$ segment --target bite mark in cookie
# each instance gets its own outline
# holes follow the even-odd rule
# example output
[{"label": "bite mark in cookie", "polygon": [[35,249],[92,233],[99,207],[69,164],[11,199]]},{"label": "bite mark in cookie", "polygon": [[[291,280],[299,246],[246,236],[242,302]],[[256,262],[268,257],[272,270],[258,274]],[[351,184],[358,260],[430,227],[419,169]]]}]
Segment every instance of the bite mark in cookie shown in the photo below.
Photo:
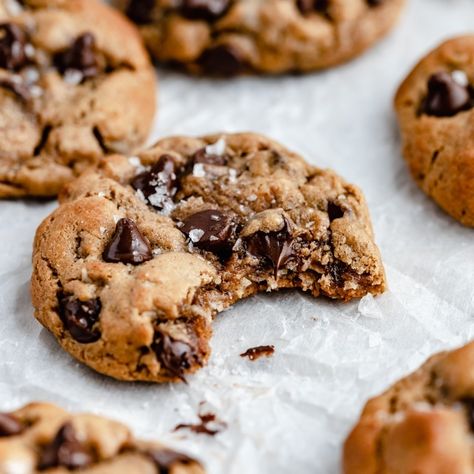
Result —
[{"label": "bite mark in cookie", "polygon": [[[369,293],[378,294],[385,290],[385,277],[379,253],[374,241],[366,204],[360,191],[330,171],[309,166],[302,158],[273,141],[255,134],[223,134],[199,138],[175,137],[162,140],[133,159],[120,156],[109,157],[98,170],[88,172],[64,189],[59,209],[46,219],[37,232],[34,255],[33,296],[37,318],[54,333],[66,350],[98,371],[125,380],[177,381],[204,366],[210,352],[211,321],[218,313],[241,299],[263,291],[293,288],[346,301]],[[58,295],[68,295],[58,307]]]}]

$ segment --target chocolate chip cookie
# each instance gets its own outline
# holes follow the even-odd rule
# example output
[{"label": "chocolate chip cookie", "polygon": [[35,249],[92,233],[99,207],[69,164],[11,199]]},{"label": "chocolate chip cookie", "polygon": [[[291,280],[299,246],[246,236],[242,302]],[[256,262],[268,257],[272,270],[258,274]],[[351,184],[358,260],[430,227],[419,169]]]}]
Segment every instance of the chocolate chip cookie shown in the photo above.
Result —
[{"label": "chocolate chip cookie", "polygon": [[368,402],[363,411],[360,420],[346,441],[344,452],[344,474],[385,474],[406,473],[429,474],[462,474],[474,472],[473,448],[472,441],[474,426],[474,342],[461,348],[450,352],[441,353],[432,357],[417,371],[393,385],[389,390]]},{"label": "chocolate chip cookie", "polygon": [[28,196],[55,196],[62,185],[109,153],[128,153],[143,143],[151,125],[155,107],[155,82],[154,73],[136,28],[118,12],[96,0],[0,0],[0,129],[2,137],[0,145],[0,198]]},{"label": "chocolate chip cookie", "polygon": [[181,453],[176,452],[159,444],[136,440],[127,427],[118,422],[88,414],[71,414],[53,405],[44,403],[32,403],[16,411],[9,413],[0,413],[0,473],[5,474],[63,473],[74,472],[104,474],[110,473],[117,474],[203,474],[204,471],[200,463]]},{"label": "chocolate chip cookie", "polygon": [[316,168],[272,140],[253,134],[224,134],[200,138],[174,137],[161,140],[155,146],[135,157],[112,156],[103,161],[99,169],[90,171],[66,186],[60,196],[61,206],[40,225],[35,239],[32,290],[36,318],[56,336],[62,346],[74,356],[96,370],[122,380],[177,381],[205,364],[210,352],[211,321],[216,314],[241,299],[259,292],[291,288],[346,301],[369,293],[378,294],[385,290],[385,276],[378,249],[375,244],[365,200],[359,189],[345,182],[333,172]]},{"label": "chocolate chip cookie", "polygon": [[474,35],[449,40],[427,55],[414,69],[401,86],[395,98],[395,104],[403,140],[403,153],[413,177],[424,192],[436,201],[438,205],[458,221],[467,226],[474,226]]},{"label": "chocolate chip cookie", "polygon": [[162,62],[182,65],[190,72],[224,76],[229,76],[245,73],[278,73],[315,70],[332,66],[348,60],[361,53],[381,38],[394,26],[406,0],[116,0],[132,20],[139,24],[146,43],[153,56]]}]

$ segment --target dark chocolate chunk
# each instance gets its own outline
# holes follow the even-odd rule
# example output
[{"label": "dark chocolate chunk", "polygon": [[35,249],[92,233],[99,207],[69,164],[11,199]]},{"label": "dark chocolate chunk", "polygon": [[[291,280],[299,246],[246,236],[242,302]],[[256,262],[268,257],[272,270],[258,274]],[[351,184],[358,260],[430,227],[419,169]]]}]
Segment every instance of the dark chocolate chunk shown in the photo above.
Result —
[{"label": "dark chocolate chunk", "polygon": [[216,166],[224,166],[227,164],[227,160],[226,156],[207,153],[205,148],[202,148],[195,153],[192,158],[192,164],[204,164]]},{"label": "dark chocolate chunk", "polygon": [[13,93],[25,102],[28,102],[31,98],[30,90],[25,84],[8,79],[2,79],[0,82],[0,87],[8,90]]},{"label": "dark chocolate chunk", "polygon": [[264,346],[259,346],[247,349],[244,353],[240,354],[241,357],[248,357],[249,360],[253,361],[258,359],[261,357],[269,357],[273,355],[275,351],[275,349],[273,345],[262,345]]},{"label": "dark chocolate chunk", "polygon": [[99,298],[92,299],[87,301],[81,301],[70,295],[68,296],[61,296],[59,299],[59,307],[60,317],[65,327],[76,341],[82,343],[91,343],[95,342],[99,339],[101,334],[98,328],[93,327],[98,322],[101,309],[101,303]]},{"label": "dark chocolate chunk", "polygon": [[162,155],[157,162],[150,170],[139,174],[131,182],[131,186],[136,190],[140,190],[149,203],[156,209],[161,210],[168,204],[172,204],[172,199],[177,191],[177,172],[175,163],[171,156],[167,155]]},{"label": "dark chocolate chunk", "polygon": [[344,216],[344,210],[338,205],[333,202],[329,201],[331,202],[328,202],[328,208],[327,210],[329,219],[331,222]]},{"label": "dark chocolate chunk", "polygon": [[259,231],[245,239],[248,252],[256,257],[260,257],[270,262],[273,266],[276,278],[279,269],[294,256],[293,248],[292,247],[293,239],[290,232],[288,223],[286,222],[281,230],[267,233]]},{"label": "dark chocolate chunk", "polygon": [[51,443],[45,447],[41,455],[38,467],[39,470],[44,470],[55,467],[65,467],[69,469],[79,469],[89,466],[93,461],[91,454],[77,439],[73,427],[71,423],[65,423],[60,429]]},{"label": "dark chocolate chunk", "polygon": [[99,70],[95,47],[96,47],[95,37],[90,33],[84,33],[75,39],[71,46],[67,49],[55,55],[54,62],[59,71],[64,74],[68,71],[79,71],[82,75],[83,79],[91,78],[99,74]]},{"label": "dark chocolate chunk", "polygon": [[4,413],[0,413],[0,437],[7,437],[17,435],[21,433],[24,428],[23,424],[18,421],[15,417],[9,414]]},{"label": "dark chocolate chunk", "polygon": [[27,42],[26,34],[24,32],[19,26],[12,23],[2,23],[0,26],[0,68],[8,69],[13,71],[22,68],[27,62],[27,55],[25,49]]},{"label": "dark chocolate chunk", "polygon": [[212,21],[215,20],[225,14],[231,4],[230,0],[182,0],[182,5],[180,10],[183,16],[189,19]]},{"label": "dark chocolate chunk", "polygon": [[151,458],[159,470],[159,474],[169,474],[172,467],[179,465],[187,465],[192,464],[193,460],[187,456],[181,453],[176,452],[170,449],[165,448],[157,450],[149,451],[148,454]]},{"label": "dark chocolate chunk", "polygon": [[117,263],[121,263],[137,265],[152,259],[153,255],[149,244],[137,227],[133,220],[126,218],[122,218],[117,222],[115,231],[110,241],[103,252],[103,258],[106,262]]},{"label": "dark chocolate chunk", "polygon": [[155,4],[155,0],[131,0],[128,5],[126,11],[126,15],[137,24],[146,24],[152,22],[152,11]]},{"label": "dark chocolate chunk", "polygon": [[197,362],[197,355],[193,346],[189,343],[174,338],[158,329],[155,332],[154,342],[152,348],[162,366],[166,369],[173,375],[178,377],[184,381],[184,372],[192,367],[193,363]]},{"label": "dark chocolate chunk", "polygon": [[304,14],[308,14],[312,12],[325,13],[325,15],[328,11],[330,3],[330,0],[297,0],[297,6],[300,11]]},{"label": "dark chocolate chunk", "polygon": [[385,0],[367,0],[367,4],[372,7],[378,6],[385,2],[383,1]]},{"label": "dark chocolate chunk", "polygon": [[465,407],[467,412],[468,423],[471,430],[472,431],[474,432],[474,397],[466,397],[461,400],[461,401]]},{"label": "dark chocolate chunk", "polygon": [[239,51],[234,47],[229,44],[222,44],[205,50],[198,61],[206,74],[217,76],[222,76],[226,77],[235,76],[244,72],[244,61]]},{"label": "dark chocolate chunk", "polygon": [[341,286],[344,282],[344,274],[347,270],[347,265],[344,263],[338,260],[336,260],[328,265],[328,271],[331,277],[335,283],[339,286]]},{"label": "dark chocolate chunk", "polygon": [[450,73],[442,71],[434,74],[429,78],[428,85],[428,94],[423,103],[422,108],[422,112],[428,115],[440,117],[448,117],[456,115],[459,112],[472,108],[473,104],[470,94],[469,86],[462,85],[457,82]]},{"label": "dark chocolate chunk", "polygon": [[232,248],[233,244],[233,234],[235,226],[231,217],[223,212],[216,210],[205,210],[192,215],[185,219],[180,230],[187,235],[193,244],[200,249],[212,252],[221,257],[227,257]]}]

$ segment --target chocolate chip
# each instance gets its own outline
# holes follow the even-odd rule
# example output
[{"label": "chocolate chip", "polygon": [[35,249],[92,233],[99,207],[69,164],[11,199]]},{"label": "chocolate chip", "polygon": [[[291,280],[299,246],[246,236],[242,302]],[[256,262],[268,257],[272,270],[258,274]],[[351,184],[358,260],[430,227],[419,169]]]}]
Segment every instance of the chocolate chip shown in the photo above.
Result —
[{"label": "chocolate chip", "polygon": [[24,427],[15,417],[9,414],[4,413],[0,413],[0,438],[5,437],[17,435],[23,431]]},{"label": "chocolate chip", "polygon": [[222,16],[228,9],[230,5],[230,0],[182,0],[181,12],[187,19],[212,21]]},{"label": "chocolate chip", "polygon": [[300,11],[304,14],[308,14],[312,12],[327,13],[330,5],[330,0],[297,0],[297,6]]},{"label": "chocolate chip", "polygon": [[172,337],[166,333],[157,329],[155,332],[155,339],[152,348],[156,355],[162,366],[172,374],[178,377],[184,381],[184,372],[192,367],[193,363],[197,361],[197,356],[193,347],[187,342],[181,341]]},{"label": "chocolate chip", "polygon": [[0,82],[0,87],[8,90],[13,93],[25,102],[28,102],[31,98],[30,90],[25,84],[7,79],[2,79]]},{"label": "chocolate chip", "polygon": [[231,45],[222,44],[206,50],[201,56],[199,62],[205,73],[211,75],[228,77],[238,75],[244,71],[244,62],[239,51]]},{"label": "chocolate chip", "polygon": [[18,70],[26,64],[27,60],[27,55],[25,49],[27,42],[26,35],[20,27],[11,23],[2,23],[0,26],[0,68],[11,70]]},{"label": "chocolate chip", "polygon": [[467,412],[467,416],[470,429],[474,432],[474,397],[466,397],[462,399],[461,400],[461,401],[465,407]]},{"label": "chocolate chip", "polygon": [[149,203],[156,209],[161,210],[172,203],[172,199],[177,191],[177,175],[176,166],[171,156],[167,155],[162,155],[156,164],[152,167],[150,171],[146,171],[136,176],[131,182],[131,186],[136,190],[141,191]]},{"label": "chocolate chip", "polygon": [[98,64],[95,49],[96,44],[94,35],[90,33],[84,33],[75,39],[71,46],[67,49],[55,55],[54,62],[59,71],[63,74],[69,71],[76,71],[82,74],[82,79],[87,79],[96,76],[99,72]]},{"label": "chocolate chip", "polygon": [[344,215],[344,210],[339,206],[333,202],[329,201],[327,211],[330,222],[334,221],[336,219],[342,218]]},{"label": "chocolate chip", "polygon": [[260,257],[270,262],[274,268],[275,278],[279,269],[292,258],[294,257],[294,252],[292,247],[293,239],[289,230],[289,226],[286,221],[282,229],[278,231],[266,233],[262,231],[259,231],[250,236],[245,239],[248,252],[256,257]]},{"label": "chocolate chip", "polygon": [[155,4],[155,0],[131,0],[128,5],[126,11],[126,15],[137,24],[145,24],[150,23],[152,19],[151,14]]},{"label": "chocolate chip", "polygon": [[367,0],[367,4],[372,7],[378,6],[385,2],[383,1],[385,0]]},{"label": "chocolate chip", "polygon": [[158,469],[160,474],[169,474],[171,470],[174,466],[181,465],[187,465],[192,464],[193,460],[187,456],[169,449],[164,448],[159,450],[149,451],[148,453]]},{"label": "chocolate chip", "polygon": [[181,231],[186,234],[193,244],[200,249],[212,252],[222,257],[227,257],[233,245],[232,239],[235,226],[230,216],[218,210],[205,210],[192,215],[185,219],[181,228]]},{"label": "chocolate chip", "polygon": [[247,349],[245,352],[240,354],[241,357],[248,357],[249,360],[254,361],[262,357],[270,357],[274,354],[275,350],[274,345],[261,345],[263,346],[258,346]]},{"label": "chocolate chip", "polygon": [[55,467],[65,467],[72,470],[87,467],[93,462],[92,456],[84,446],[77,440],[72,423],[65,423],[60,429],[51,443],[45,447],[40,458],[38,469],[43,470]]},{"label": "chocolate chip", "polygon": [[336,285],[341,286],[344,282],[344,273],[345,273],[347,269],[347,265],[344,263],[340,261],[336,260],[335,262],[330,263],[327,267],[329,274],[333,280],[336,284]]},{"label": "chocolate chip", "polygon": [[117,222],[115,232],[103,253],[103,258],[106,262],[131,264],[135,265],[143,263],[153,258],[152,251],[148,243],[132,220],[127,218],[122,218]]},{"label": "chocolate chip", "polygon": [[202,148],[195,153],[192,158],[192,164],[204,164],[216,166],[225,166],[227,163],[227,158],[222,155],[211,154],[207,153],[205,148]]},{"label": "chocolate chip", "polygon": [[99,330],[93,327],[99,319],[101,308],[101,303],[99,298],[97,298],[85,301],[81,301],[70,295],[68,296],[62,296],[59,298],[60,312],[61,319],[65,327],[76,341],[82,343],[93,343],[99,339],[101,334]]},{"label": "chocolate chip", "polygon": [[459,112],[469,109],[474,105],[471,101],[469,86],[461,85],[455,80],[451,74],[443,71],[434,74],[429,78],[428,85],[428,94],[422,106],[422,112],[428,115],[440,117],[448,117],[453,116]]}]

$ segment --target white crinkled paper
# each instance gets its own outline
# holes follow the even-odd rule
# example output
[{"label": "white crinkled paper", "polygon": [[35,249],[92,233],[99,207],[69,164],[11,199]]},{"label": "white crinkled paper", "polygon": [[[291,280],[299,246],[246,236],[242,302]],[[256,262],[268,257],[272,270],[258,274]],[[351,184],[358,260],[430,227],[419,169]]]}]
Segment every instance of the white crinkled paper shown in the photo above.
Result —
[{"label": "white crinkled paper", "polygon": [[[55,203],[0,202],[0,410],[9,410],[34,399],[56,402],[71,410],[86,410],[117,418],[131,425],[139,436],[161,439],[202,459],[211,474],[338,473],[342,443],[367,398],[413,369],[434,352],[459,345],[474,337],[474,230],[463,228],[443,213],[414,185],[399,154],[400,145],[391,102],[397,85],[421,55],[450,35],[469,32],[474,26],[474,0],[412,0],[398,29],[385,41],[354,62],[327,72],[300,77],[244,78],[229,82],[190,78],[169,72],[161,73],[160,109],[153,139],[165,135],[251,130],[268,134],[320,166],[329,167],[363,188],[369,203],[377,240],[384,258],[390,289],[385,295],[345,304],[315,299],[296,292],[256,296],[219,315],[214,325],[213,354],[208,366],[189,379],[189,385],[162,385],[120,383],[91,372],[60,349],[54,338],[33,319],[29,293],[30,262],[33,234],[40,221],[55,207]],[[227,424],[227,429],[214,438],[172,429],[179,423],[196,423],[200,402],[204,401],[203,411],[212,411]],[[238,356],[251,346],[274,344],[276,351],[274,357],[251,362]]]}]

